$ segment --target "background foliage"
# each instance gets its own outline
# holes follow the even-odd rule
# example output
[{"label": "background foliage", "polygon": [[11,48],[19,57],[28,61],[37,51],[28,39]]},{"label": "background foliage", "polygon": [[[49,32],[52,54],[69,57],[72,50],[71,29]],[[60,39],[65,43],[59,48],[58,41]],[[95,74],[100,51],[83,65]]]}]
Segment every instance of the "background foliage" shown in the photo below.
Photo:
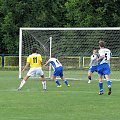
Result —
[{"label": "background foliage", "polygon": [[9,53],[13,54],[18,53],[18,44],[19,28],[22,27],[116,27],[120,26],[120,7],[119,0],[0,0],[0,53]]}]

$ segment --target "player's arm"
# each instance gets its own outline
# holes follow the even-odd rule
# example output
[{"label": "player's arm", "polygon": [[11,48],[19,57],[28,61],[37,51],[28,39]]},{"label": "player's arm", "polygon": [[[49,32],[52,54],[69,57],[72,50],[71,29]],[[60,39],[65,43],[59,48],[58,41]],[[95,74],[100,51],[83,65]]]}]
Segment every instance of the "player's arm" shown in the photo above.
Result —
[{"label": "player's arm", "polygon": [[89,66],[90,68],[92,65],[92,61],[90,61]]},{"label": "player's arm", "polygon": [[40,62],[41,66],[43,66],[42,57],[40,55]]},{"label": "player's arm", "polygon": [[92,55],[91,57],[91,61],[90,59],[89,67],[91,67],[93,60],[92,59]]},{"label": "player's arm", "polygon": [[97,60],[98,61],[102,60],[103,58],[104,60],[105,55],[100,56]]},{"label": "player's arm", "polygon": [[29,63],[27,62],[22,71],[23,73],[29,65]]},{"label": "player's arm", "polygon": [[26,64],[23,69],[22,72],[24,72],[29,65],[30,63],[30,57],[27,57],[27,61]]},{"label": "player's arm", "polygon": [[41,60],[40,62],[41,66],[43,66],[43,62]]},{"label": "player's arm", "polygon": [[46,66],[51,62],[49,60],[43,65]]}]

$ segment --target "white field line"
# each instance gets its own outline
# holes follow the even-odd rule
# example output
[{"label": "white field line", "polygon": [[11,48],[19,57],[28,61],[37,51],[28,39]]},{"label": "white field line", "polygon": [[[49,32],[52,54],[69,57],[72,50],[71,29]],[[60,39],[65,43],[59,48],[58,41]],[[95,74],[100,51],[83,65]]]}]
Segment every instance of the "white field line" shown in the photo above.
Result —
[{"label": "white field line", "polygon": [[30,116],[31,117],[23,116],[20,116],[16,117],[9,117],[10,120],[19,120],[17,119],[24,120],[34,120],[35,119],[36,120],[40,120],[40,117],[36,117],[34,118]]},{"label": "white field line", "polygon": [[[86,81],[88,79],[86,78],[87,79],[82,79],[78,78],[80,79],[76,78],[66,78],[64,79],[71,80],[77,80]],[[120,79],[109,79],[112,81],[120,81]],[[38,79],[38,77],[31,77],[31,79]],[[62,78],[55,78],[60,80]],[[52,78],[46,77],[47,78],[51,79],[52,81]],[[97,79],[93,79],[93,81],[95,80],[99,80]],[[107,79],[102,79],[105,80]]]}]

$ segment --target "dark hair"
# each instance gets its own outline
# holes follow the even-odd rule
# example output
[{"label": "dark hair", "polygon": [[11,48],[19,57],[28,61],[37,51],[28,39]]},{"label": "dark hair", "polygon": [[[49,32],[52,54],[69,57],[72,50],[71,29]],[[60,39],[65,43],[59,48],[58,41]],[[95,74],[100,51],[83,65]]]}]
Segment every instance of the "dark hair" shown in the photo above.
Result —
[{"label": "dark hair", "polygon": [[105,47],[105,42],[101,40],[100,42],[99,40],[99,46],[101,47]]},{"label": "dark hair", "polygon": [[51,56],[51,57],[55,57],[56,59],[57,55],[56,53],[52,53]]},{"label": "dark hair", "polygon": [[36,53],[37,52],[37,48],[32,48],[32,53]]},{"label": "dark hair", "polygon": [[97,48],[93,47],[92,51],[93,50],[97,50]]}]

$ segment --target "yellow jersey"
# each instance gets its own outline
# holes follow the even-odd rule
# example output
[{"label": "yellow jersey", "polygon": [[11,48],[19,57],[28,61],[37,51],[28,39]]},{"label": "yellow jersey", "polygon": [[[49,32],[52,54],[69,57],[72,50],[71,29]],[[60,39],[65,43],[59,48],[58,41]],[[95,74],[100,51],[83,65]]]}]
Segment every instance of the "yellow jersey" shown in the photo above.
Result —
[{"label": "yellow jersey", "polygon": [[29,63],[31,68],[34,67],[41,67],[42,65],[41,66],[42,60],[42,58],[40,54],[34,53],[30,55],[27,57],[27,63]]}]

